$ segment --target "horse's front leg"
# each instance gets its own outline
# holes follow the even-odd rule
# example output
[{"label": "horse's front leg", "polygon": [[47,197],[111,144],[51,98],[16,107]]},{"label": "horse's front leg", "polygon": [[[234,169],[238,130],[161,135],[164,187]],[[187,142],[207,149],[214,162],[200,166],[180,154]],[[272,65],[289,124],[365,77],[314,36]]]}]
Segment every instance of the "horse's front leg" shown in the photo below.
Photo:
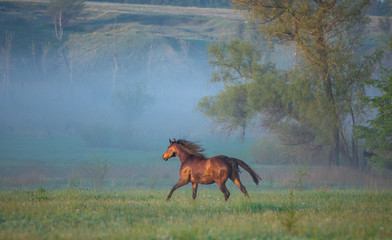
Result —
[{"label": "horse's front leg", "polygon": [[189,183],[189,180],[187,179],[180,179],[172,188],[166,199],[168,201],[169,201],[173,193],[176,189]]},{"label": "horse's front leg", "polygon": [[197,194],[198,183],[192,183],[192,185],[193,193],[192,198],[195,199]]}]

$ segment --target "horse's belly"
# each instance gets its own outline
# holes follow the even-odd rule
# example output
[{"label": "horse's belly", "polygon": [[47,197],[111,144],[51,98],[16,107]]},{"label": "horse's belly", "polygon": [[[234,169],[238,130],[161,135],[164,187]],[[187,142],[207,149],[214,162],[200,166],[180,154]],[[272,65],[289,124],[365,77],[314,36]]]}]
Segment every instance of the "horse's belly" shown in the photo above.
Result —
[{"label": "horse's belly", "polygon": [[205,175],[203,176],[198,177],[198,176],[191,177],[191,182],[193,182],[203,184],[211,184],[215,182],[212,176],[208,175]]}]

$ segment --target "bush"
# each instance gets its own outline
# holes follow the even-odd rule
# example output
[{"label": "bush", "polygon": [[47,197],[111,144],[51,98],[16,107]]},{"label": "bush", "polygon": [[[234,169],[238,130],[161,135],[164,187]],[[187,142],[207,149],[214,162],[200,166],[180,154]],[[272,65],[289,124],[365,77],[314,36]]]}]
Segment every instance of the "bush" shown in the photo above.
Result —
[{"label": "bush", "polygon": [[94,157],[92,158],[90,162],[86,163],[83,167],[83,169],[88,176],[95,190],[100,190],[103,188],[104,184],[104,180],[110,168],[110,166],[108,163],[107,159],[103,160],[101,158],[94,154]]}]

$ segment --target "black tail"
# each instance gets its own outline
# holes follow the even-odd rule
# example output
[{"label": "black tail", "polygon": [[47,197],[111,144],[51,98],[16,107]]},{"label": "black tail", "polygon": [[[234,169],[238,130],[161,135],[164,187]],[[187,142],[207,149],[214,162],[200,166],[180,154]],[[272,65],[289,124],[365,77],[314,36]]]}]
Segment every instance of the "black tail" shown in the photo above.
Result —
[{"label": "black tail", "polygon": [[250,174],[254,182],[255,182],[257,186],[259,182],[260,181],[262,180],[260,176],[258,176],[256,172],[247,164],[243,161],[239,159],[233,158],[229,158],[229,161],[232,160],[236,163],[237,167],[236,167],[238,170],[238,165],[239,165]]}]

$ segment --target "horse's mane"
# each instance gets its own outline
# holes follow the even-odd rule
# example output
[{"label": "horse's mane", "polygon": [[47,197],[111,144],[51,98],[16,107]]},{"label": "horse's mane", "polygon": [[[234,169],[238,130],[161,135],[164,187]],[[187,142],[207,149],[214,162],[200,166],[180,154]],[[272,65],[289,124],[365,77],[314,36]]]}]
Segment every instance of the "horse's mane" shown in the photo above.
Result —
[{"label": "horse's mane", "polygon": [[204,149],[199,145],[193,142],[182,139],[178,139],[180,140],[176,140],[175,144],[176,143],[182,146],[182,148],[190,154],[204,159],[207,157],[204,154]]}]

